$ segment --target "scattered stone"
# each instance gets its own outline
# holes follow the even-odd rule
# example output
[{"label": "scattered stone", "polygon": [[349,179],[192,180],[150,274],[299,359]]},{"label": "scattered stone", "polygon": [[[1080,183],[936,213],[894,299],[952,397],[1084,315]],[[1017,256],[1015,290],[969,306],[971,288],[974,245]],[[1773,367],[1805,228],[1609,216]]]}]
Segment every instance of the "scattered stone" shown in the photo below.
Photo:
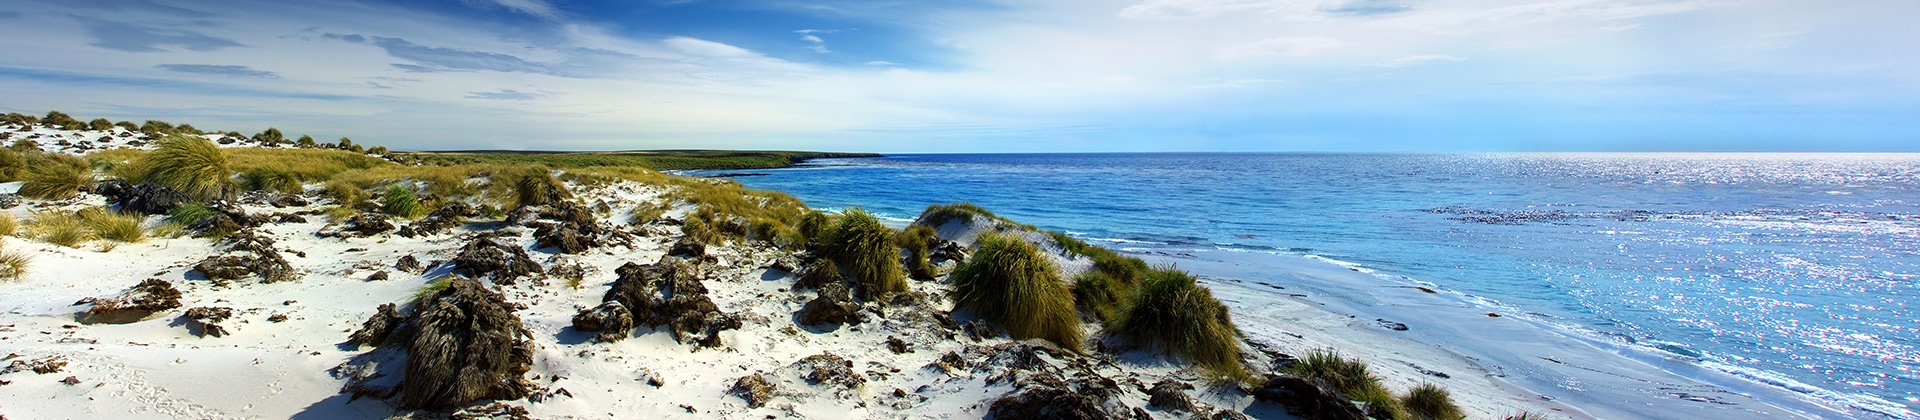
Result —
[{"label": "scattered stone", "polygon": [[475,278],[487,278],[498,284],[512,284],[520,278],[542,274],[542,269],[539,264],[533,261],[521,247],[509,244],[491,234],[483,234],[476,237],[464,246],[459,254],[453,261],[456,273]]},{"label": "scattered stone", "polygon": [[1108,415],[1094,397],[1076,391],[1059,379],[1050,374],[1032,375],[1034,379],[1021,381],[1018,391],[994,400],[988,409],[988,417],[999,419],[1052,419],[1099,420],[1120,417]]},{"label": "scattered stone", "polygon": [[700,242],[689,237],[682,237],[679,241],[675,242],[668,251],[668,255],[676,257],[687,258],[699,258],[706,255],[707,246]]},{"label": "scattered stone", "polygon": [[463,202],[452,201],[440,207],[401,231],[400,235],[406,237],[427,236],[443,234],[460,225],[465,219],[482,215],[477,209]]},{"label": "scattered stone", "polygon": [[216,337],[222,337],[229,334],[225,327],[217,324],[231,318],[233,312],[232,308],[220,307],[196,307],[187,310],[184,316],[188,321],[189,331],[201,337],[211,336]]},{"label": "scattered stone", "polygon": [[60,383],[66,384],[71,386],[72,385],[77,385],[82,382],[75,376],[70,376],[60,381]]},{"label": "scattered stone", "polygon": [[420,261],[414,256],[410,254],[400,258],[394,265],[395,269],[403,272],[417,274],[424,272],[424,268]]},{"label": "scattered stone", "polygon": [[819,286],[816,298],[806,304],[796,315],[797,322],[803,325],[836,325],[852,323],[859,320],[859,305],[853,303],[850,292],[844,283],[835,282]]},{"label": "scattered stone", "polygon": [[60,372],[69,362],[62,356],[54,355],[31,360],[14,360],[5,368],[0,370],[0,374],[5,374],[26,371],[31,371],[37,374],[47,374]]},{"label": "scattered stone", "polygon": [[365,212],[352,217],[331,230],[321,230],[320,235],[324,237],[349,238],[365,238],[385,234],[394,230],[395,226],[392,222],[391,218],[384,214],[375,212]]},{"label": "scattered stone", "polygon": [[91,307],[79,314],[78,319],[81,323],[96,324],[122,324],[135,322],[149,318],[158,312],[174,309],[181,306],[180,298],[183,295],[168,282],[160,279],[146,279],[128,291],[118,296],[109,298],[88,298],[79,303],[92,303]]},{"label": "scattered stone", "polygon": [[816,355],[808,356],[788,366],[802,374],[800,375],[812,385],[825,385],[850,394],[865,384],[866,380],[863,376],[853,370],[853,362],[828,352]]},{"label": "scattered stone", "polygon": [[1395,331],[1406,331],[1409,329],[1407,325],[1403,323],[1395,322],[1382,319],[1376,319],[1376,322],[1383,327]]},{"label": "scattered stone", "polygon": [[539,226],[534,235],[537,242],[536,246],[540,248],[553,248],[564,254],[578,254],[586,251],[593,246],[589,238],[584,237],[569,226],[553,223],[547,223]]},{"label": "scattered stone", "polygon": [[278,323],[286,321],[290,318],[284,314],[275,314],[266,319],[270,322]]},{"label": "scattered stone", "polygon": [[961,328],[971,340],[977,342],[998,337],[998,332],[989,324],[981,320],[973,320],[961,324]]},{"label": "scattered stone", "polygon": [[742,377],[736,380],[731,390],[732,393],[747,401],[749,408],[760,408],[773,398],[775,390],[774,385],[758,372],[752,375]]},{"label": "scattered stone", "polygon": [[294,207],[303,207],[311,204],[309,201],[297,194],[279,194],[269,201],[270,205],[277,208]]},{"label": "scattered stone", "polygon": [[612,342],[627,338],[634,326],[633,314],[622,304],[616,300],[608,300],[596,307],[581,311],[572,318],[572,323],[575,329],[583,332],[596,333],[595,340],[602,342]]},{"label": "scattered stone", "polygon": [[887,348],[892,352],[896,354],[900,354],[914,352],[907,342],[895,336],[889,335],[886,341]]}]

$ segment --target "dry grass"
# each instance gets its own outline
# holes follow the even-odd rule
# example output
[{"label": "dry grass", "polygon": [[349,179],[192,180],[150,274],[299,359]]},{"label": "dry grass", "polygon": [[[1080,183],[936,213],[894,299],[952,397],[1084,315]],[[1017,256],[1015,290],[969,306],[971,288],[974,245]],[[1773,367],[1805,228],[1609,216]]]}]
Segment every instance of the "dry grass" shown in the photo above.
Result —
[{"label": "dry grass", "polygon": [[56,211],[33,211],[31,220],[26,225],[29,236],[47,243],[71,248],[75,248],[88,241],[94,239],[86,221],[76,214],[72,213]]},{"label": "dry grass", "polygon": [[59,154],[44,154],[30,160],[18,192],[23,197],[47,200],[56,200],[69,198],[75,196],[93,182],[92,170],[85,160],[75,156]]},{"label": "dry grass", "polygon": [[16,234],[19,229],[19,221],[10,213],[0,213],[0,236],[11,236]]},{"label": "dry grass", "polygon": [[1055,266],[1033,246],[1025,241],[996,234],[988,234],[980,237],[976,245],[977,253],[956,269],[952,276],[956,306],[973,310],[984,319],[1002,326],[1016,339],[1038,338],[1045,339],[1072,351],[1079,352],[1084,338],[1083,326],[1074,311],[1073,296],[1061,280]]},{"label": "dry grass", "polygon": [[9,249],[4,246],[4,242],[0,242],[0,280],[15,280],[25,276],[28,272],[32,259],[31,255]]},{"label": "dry grass", "polygon": [[94,207],[79,211],[75,214],[84,221],[88,228],[97,238],[126,243],[138,243],[146,240],[148,233],[144,226],[145,216],[134,214],[125,214],[110,212],[102,208]]},{"label": "dry grass", "polygon": [[1291,369],[1291,373],[1300,377],[1322,381],[1350,399],[1364,403],[1367,407],[1369,414],[1379,418],[1400,419],[1409,418],[1409,414],[1400,403],[1369,371],[1367,365],[1363,362],[1346,359],[1331,350],[1322,350],[1313,352],[1295,364]]},{"label": "dry grass", "polygon": [[157,143],[157,149],[147,155],[143,164],[148,170],[145,181],[169,188],[200,200],[208,200],[228,197],[232,194],[231,177],[232,172],[226,156],[218,146],[204,138],[171,134]]},{"label": "dry grass", "polygon": [[1247,374],[1239,359],[1238,333],[1224,304],[1213,297],[1208,289],[1199,285],[1191,274],[1168,267],[1152,271],[1134,294],[1123,313],[1109,326],[1112,334],[1134,345],[1158,348],[1193,360],[1198,366],[1222,377],[1245,379]]},{"label": "dry grass", "polygon": [[1416,419],[1429,420],[1460,420],[1466,417],[1461,408],[1452,401],[1450,394],[1447,390],[1437,385],[1429,383],[1424,383],[1409,390],[1405,396],[1401,397],[1399,403],[1411,415]]}]

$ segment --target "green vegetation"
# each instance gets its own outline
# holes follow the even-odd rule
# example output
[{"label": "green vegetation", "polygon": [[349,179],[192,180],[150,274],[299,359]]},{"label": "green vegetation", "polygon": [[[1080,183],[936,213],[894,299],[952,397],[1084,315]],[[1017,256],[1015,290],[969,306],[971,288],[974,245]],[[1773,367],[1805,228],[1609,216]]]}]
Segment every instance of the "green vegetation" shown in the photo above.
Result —
[{"label": "green vegetation", "polygon": [[410,219],[423,216],[427,211],[418,198],[411,190],[398,185],[394,185],[387,188],[381,196],[381,211],[386,214],[397,217]]},{"label": "green vegetation", "polygon": [[1062,282],[1055,266],[1032,245],[1022,240],[996,234],[984,234],[977,240],[975,255],[959,266],[952,275],[954,287],[953,294],[957,307],[971,309],[987,321],[1001,325],[1016,339],[1041,338],[1078,353],[1084,336],[1081,322],[1073,310],[1073,297]]},{"label": "green vegetation", "polygon": [[556,179],[549,171],[542,169],[528,171],[520,175],[514,185],[514,197],[518,206],[539,206],[556,204],[572,197],[571,193],[560,180]]},{"label": "green vegetation", "polygon": [[1400,405],[1415,418],[1425,420],[1460,420],[1466,417],[1461,409],[1452,400],[1448,391],[1440,386],[1428,383],[1424,383],[1409,390],[1407,394],[1400,399]]},{"label": "green vegetation", "polygon": [[17,233],[19,226],[17,219],[10,213],[0,213],[0,236],[11,236]]},{"label": "green vegetation", "polygon": [[822,211],[812,210],[802,215],[796,225],[795,231],[802,239],[802,245],[810,248],[820,246],[831,228],[835,222],[834,217]]},{"label": "green vegetation", "polygon": [[916,278],[931,279],[934,271],[930,258],[930,248],[939,237],[933,228],[923,225],[913,225],[902,231],[896,238],[897,245],[908,250],[907,265],[908,271]]},{"label": "green vegetation", "polygon": [[282,167],[259,167],[242,171],[240,175],[240,189],[248,191],[260,191],[286,193],[298,193],[303,191],[302,183],[289,169]]},{"label": "green vegetation", "polygon": [[878,301],[892,294],[906,291],[907,287],[899,262],[899,250],[893,243],[893,230],[885,226],[873,214],[857,209],[850,209],[841,216],[824,243],[824,255],[833,260],[840,267],[845,268],[860,286],[861,298],[868,301]]},{"label": "green vegetation", "polygon": [[72,248],[76,248],[81,244],[94,238],[89,230],[87,223],[76,214],[72,213],[56,211],[33,211],[27,225],[28,236],[52,244]]},{"label": "green vegetation", "polygon": [[931,205],[926,208],[919,217],[919,221],[924,224],[935,227],[941,226],[952,220],[971,218],[976,216],[995,220],[1004,220],[987,209],[971,203],[957,202],[956,203]]},{"label": "green vegetation", "polygon": [[441,277],[424,285],[413,294],[413,300],[417,302],[421,301],[429,297],[435,296],[450,288],[453,277]]},{"label": "green vegetation", "polygon": [[332,199],[338,204],[351,207],[367,201],[370,197],[369,193],[364,189],[350,182],[339,180],[334,180],[326,183],[322,188],[322,194]]},{"label": "green vegetation", "polygon": [[145,217],[135,214],[124,214],[114,213],[98,207],[79,210],[76,215],[85,222],[88,228],[97,238],[126,243],[136,243],[143,242],[147,237],[147,231],[144,226]]},{"label": "green vegetation", "polygon": [[105,131],[110,130],[115,126],[111,121],[104,118],[97,118],[88,122],[88,128],[97,131]]},{"label": "green vegetation", "polygon": [[186,203],[175,207],[169,213],[166,218],[168,222],[181,225],[188,225],[219,213],[203,205],[196,203]]},{"label": "green vegetation", "polygon": [[[1321,381],[1350,399],[1367,403],[1371,410],[1400,411],[1398,401],[1394,400],[1377,378],[1370,373],[1365,362],[1347,360],[1331,350],[1314,351],[1296,363],[1291,369],[1293,374],[1303,378]],[[1392,416],[1387,418],[1406,418],[1403,412],[1401,416]]]},{"label": "green vegetation", "polygon": [[404,157],[417,158],[429,165],[494,164],[521,165],[545,165],[561,169],[592,167],[637,167],[658,170],[715,169],[750,169],[787,167],[808,159],[825,158],[877,157],[873,154],[773,151],[720,151],[698,150],[668,150],[662,151],[587,152],[487,151],[456,151],[401,153]]},{"label": "green vegetation", "polygon": [[177,135],[171,135],[159,141],[156,149],[145,157],[144,164],[148,171],[144,178],[148,182],[169,188],[200,200],[209,200],[227,197],[232,194],[231,177],[232,172],[226,156],[214,143],[203,138]]},{"label": "green vegetation", "polygon": [[1168,267],[1152,270],[1119,316],[1108,328],[1112,334],[1134,345],[1156,347],[1190,359],[1203,368],[1222,377],[1243,378],[1246,374],[1239,360],[1238,332],[1231,319],[1226,306],[1213,297],[1208,289],[1198,285],[1191,274]]},{"label": "green vegetation", "polygon": [[84,159],[75,156],[60,154],[46,154],[36,153],[34,158],[27,160],[28,167],[18,192],[21,196],[38,199],[53,200],[69,198],[75,196],[93,182],[92,170]]}]

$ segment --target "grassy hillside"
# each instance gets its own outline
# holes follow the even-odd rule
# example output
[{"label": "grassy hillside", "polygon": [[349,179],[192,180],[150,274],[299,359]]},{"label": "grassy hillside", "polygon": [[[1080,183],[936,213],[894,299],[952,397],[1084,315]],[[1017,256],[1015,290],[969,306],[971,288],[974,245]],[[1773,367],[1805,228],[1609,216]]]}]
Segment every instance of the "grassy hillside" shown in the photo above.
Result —
[{"label": "grassy hillside", "polygon": [[754,169],[788,167],[810,159],[829,158],[879,157],[879,154],[776,151],[665,150],[655,151],[582,152],[502,151],[448,151],[403,153],[406,157],[418,158],[422,163],[430,165],[487,164],[541,164],[557,168],[607,167],[642,167],[657,170],[716,169]]}]

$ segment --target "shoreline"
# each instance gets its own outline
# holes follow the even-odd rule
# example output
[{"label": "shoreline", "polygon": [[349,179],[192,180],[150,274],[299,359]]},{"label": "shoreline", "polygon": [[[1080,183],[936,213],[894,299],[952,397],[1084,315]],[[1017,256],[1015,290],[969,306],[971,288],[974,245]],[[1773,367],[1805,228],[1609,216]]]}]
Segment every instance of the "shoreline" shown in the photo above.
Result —
[{"label": "shoreline", "polygon": [[[1299,348],[1284,349],[1300,352],[1320,342],[1347,342],[1338,349],[1371,361],[1384,381],[1404,388],[1424,381],[1446,384],[1470,411],[1494,407],[1469,402],[1501,399],[1487,392],[1519,392],[1508,396],[1533,398],[1506,402],[1532,405],[1574,418],[1718,418],[1763,417],[1812,418],[1874,414],[1895,418],[1900,414],[1849,411],[1828,405],[1837,404],[1694,364],[1677,355],[1662,355],[1575,332],[1525,313],[1499,313],[1499,317],[1486,316],[1485,306],[1453,292],[1425,293],[1413,283],[1400,283],[1353,266],[1308,256],[1219,251],[1137,255],[1155,264],[1173,264],[1197,274],[1235,311],[1235,319],[1247,331],[1263,325],[1277,330],[1258,334]],[[1431,349],[1435,354],[1411,355],[1395,350],[1410,344]],[[1485,378],[1490,384],[1460,386],[1462,377]],[[1431,367],[1448,365],[1467,369],[1470,376]],[[1450,378],[1438,378],[1423,371],[1440,371]],[[1404,332],[1382,326],[1392,324],[1404,325]],[[1497,418],[1514,413],[1483,413]],[[1365,288],[1378,288],[1382,292],[1368,293]]]}]

